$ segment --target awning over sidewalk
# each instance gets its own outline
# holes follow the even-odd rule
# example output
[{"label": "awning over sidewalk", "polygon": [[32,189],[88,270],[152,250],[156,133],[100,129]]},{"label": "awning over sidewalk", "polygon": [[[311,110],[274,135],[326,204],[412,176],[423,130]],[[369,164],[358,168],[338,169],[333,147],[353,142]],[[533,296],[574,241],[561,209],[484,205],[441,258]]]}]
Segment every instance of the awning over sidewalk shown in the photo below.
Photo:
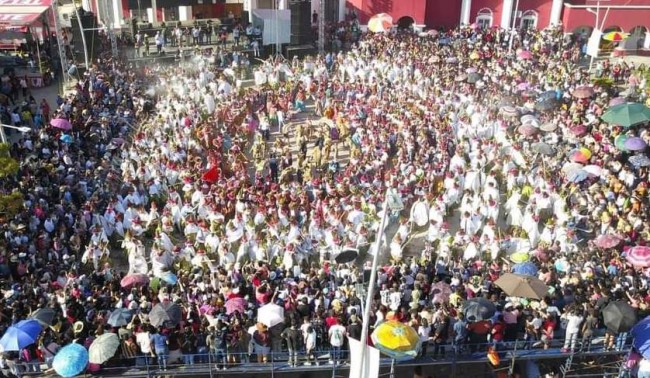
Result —
[{"label": "awning over sidewalk", "polygon": [[52,0],[0,0],[0,27],[12,27],[29,25],[36,21],[52,4]]}]

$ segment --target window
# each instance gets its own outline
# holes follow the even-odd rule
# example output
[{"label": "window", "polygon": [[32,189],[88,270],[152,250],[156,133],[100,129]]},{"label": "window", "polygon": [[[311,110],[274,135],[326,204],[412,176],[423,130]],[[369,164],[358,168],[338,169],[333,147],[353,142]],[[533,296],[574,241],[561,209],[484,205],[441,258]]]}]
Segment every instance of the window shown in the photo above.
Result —
[{"label": "window", "polygon": [[538,19],[537,12],[533,10],[528,10],[522,14],[521,22],[520,27],[525,30],[530,29],[536,29],[537,27],[537,21]]},{"label": "window", "polygon": [[481,28],[483,29],[488,28],[492,26],[493,17],[492,12],[489,8],[482,8],[477,14],[476,20],[476,24]]}]

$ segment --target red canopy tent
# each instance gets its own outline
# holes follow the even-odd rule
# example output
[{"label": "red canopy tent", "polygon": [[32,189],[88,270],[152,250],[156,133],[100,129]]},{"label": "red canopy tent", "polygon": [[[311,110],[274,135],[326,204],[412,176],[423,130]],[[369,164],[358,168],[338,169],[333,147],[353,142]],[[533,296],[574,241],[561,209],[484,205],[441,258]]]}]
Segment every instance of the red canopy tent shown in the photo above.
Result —
[{"label": "red canopy tent", "polygon": [[[49,9],[52,5],[52,0],[0,0],[0,28],[5,28],[28,27],[33,25],[39,21],[41,15]],[[39,76],[28,78],[28,82],[34,86],[43,86],[42,75]],[[39,68],[40,66],[40,52],[39,55]]]}]

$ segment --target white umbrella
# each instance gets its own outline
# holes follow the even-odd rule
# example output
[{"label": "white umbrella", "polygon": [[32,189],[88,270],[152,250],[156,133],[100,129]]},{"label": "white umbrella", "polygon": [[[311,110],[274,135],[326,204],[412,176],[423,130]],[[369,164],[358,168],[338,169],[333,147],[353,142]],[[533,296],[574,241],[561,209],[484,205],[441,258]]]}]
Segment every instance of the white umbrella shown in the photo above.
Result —
[{"label": "white umbrella", "polygon": [[276,325],[284,322],[284,309],[280,306],[271,303],[263,306],[258,309],[258,322],[263,324],[270,328]]},{"label": "white umbrella", "polygon": [[88,351],[89,355],[89,362],[96,364],[101,364],[107,361],[114,356],[120,344],[117,334],[113,333],[105,333],[96,338],[90,346]]}]

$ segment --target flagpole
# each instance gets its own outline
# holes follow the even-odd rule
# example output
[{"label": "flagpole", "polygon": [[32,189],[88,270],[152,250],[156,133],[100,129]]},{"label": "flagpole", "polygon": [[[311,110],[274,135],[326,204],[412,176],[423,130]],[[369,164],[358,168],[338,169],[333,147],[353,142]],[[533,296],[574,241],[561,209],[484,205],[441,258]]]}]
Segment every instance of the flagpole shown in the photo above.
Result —
[{"label": "flagpole", "polygon": [[366,300],[362,322],[362,331],[360,339],[362,347],[361,352],[361,362],[359,371],[350,371],[350,378],[367,378],[370,370],[368,355],[368,347],[367,342],[369,330],[369,322],[372,309],[372,302],[374,297],[375,285],[377,278],[377,271],[382,240],[384,235],[384,230],[388,213],[389,189],[387,189],[385,195],[381,220],[375,243],[374,253],[370,277],[369,279]]}]

